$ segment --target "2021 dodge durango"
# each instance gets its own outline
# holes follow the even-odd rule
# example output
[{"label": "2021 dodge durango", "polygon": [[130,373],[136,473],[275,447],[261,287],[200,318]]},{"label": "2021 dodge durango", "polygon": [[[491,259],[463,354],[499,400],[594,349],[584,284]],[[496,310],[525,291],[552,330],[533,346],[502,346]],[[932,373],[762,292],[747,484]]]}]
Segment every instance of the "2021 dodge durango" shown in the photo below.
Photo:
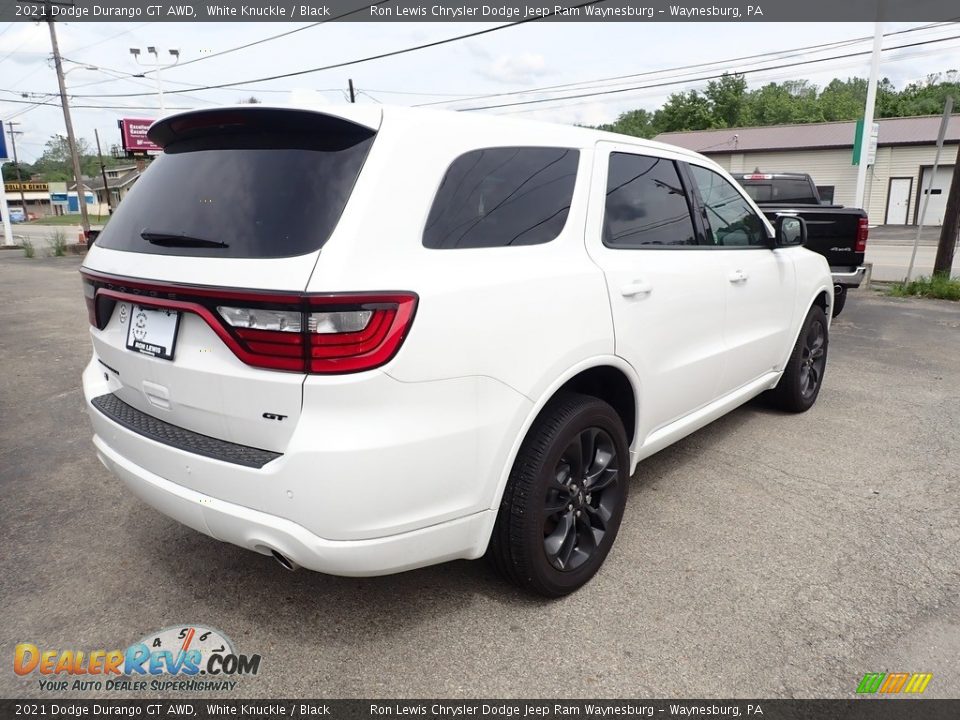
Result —
[{"label": "2021 dodge durango", "polygon": [[148,135],[162,149],[86,256],[81,270],[94,352],[82,382],[100,461],[146,503],[204,534],[274,557],[284,565],[343,575],[377,575],[486,554],[506,578],[535,593],[557,597],[583,586],[601,566],[618,533],[631,475],[640,461],[766,390],[786,411],[806,411],[816,400],[824,376],[833,285],[825,258],[803,248],[804,222],[787,214],[770,223],[726,172],[699,154],[662,144],[575,127],[381,106],[326,107],[320,110],[248,106],[181,113],[155,122]]}]

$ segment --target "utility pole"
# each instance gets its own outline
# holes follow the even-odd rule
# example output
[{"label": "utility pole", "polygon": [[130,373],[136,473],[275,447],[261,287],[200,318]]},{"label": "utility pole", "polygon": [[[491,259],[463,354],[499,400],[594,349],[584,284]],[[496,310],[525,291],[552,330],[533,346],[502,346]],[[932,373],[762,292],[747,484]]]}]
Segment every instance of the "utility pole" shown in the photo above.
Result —
[{"label": "utility pole", "polygon": [[[933,185],[939,166],[948,126],[952,116],[953,96],[947,96],[945,103],[937,140],[934,161],[929,177],[926,190],[918,185],[918,192],[923,192],[923,202],[917,222],[917,231],[905,281],[909,283],[911,279],[918,247],[925,221],[927,209]],[[946,221],[943,226],[943,228],[947,227]]]},{"label": "utility pole", "polygon": [[883,36],[883,23],[876,22],[875,27],[870,76],[869,79],[863,121],[863,134],[860,147],[860,153],[856,184],[855,207],[864,208],[864,200],[869,152],[868,151],[869,144],[868,139],[873,128],[876,96]]},{"label": "utility pole", "polygon": [[11,127],[8,131],[10,135],[16,173],[21,201],[21,205],[25,221],[27,218],[27,210],[22,178],[18,158],[15,136],[24,133],[20,131],[13,130],[13,126],[19,126],[19,122],[8,121],[7,125]]},{"label": "utility pole", "polygon": [[108,215],[112,215],[113,205],[110,190],[108,184],[99,136],[97,128],[95,130],[95,135],[98,155],[104,188],[105,195],[107,199],[108,211]]},{"label": "utility pole", "polygon": [[960,232],[960,148],[958,148],[957,159],[955,163],[936,256],[932,275],[945,275],[949,277],[952,271],[956,243]]},{"label": "utility pole", "polygon": [[355,94],[354,87],[352,79],[348,79],[349,95],[350,103],[355,103]]},{"label": "utility pole", "polygon": [[84,193],[78,153],[69,107],[63,70],[52,12],[51,13],[52,3],[47,1],[47,21],[50,33],[52,49],[59,87],[69,148],[71,156],[81,218],[81,225],[85,239],[89,233],[90,227],[86,204],[86,198]]}]

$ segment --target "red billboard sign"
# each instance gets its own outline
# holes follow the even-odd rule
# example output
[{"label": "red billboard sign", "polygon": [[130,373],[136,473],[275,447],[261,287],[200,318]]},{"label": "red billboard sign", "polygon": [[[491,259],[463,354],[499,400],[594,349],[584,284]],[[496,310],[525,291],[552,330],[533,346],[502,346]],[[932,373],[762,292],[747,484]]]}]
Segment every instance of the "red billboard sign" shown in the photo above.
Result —
[{"label": "red billboard sign", "polygon": [[147,152],[161,152],[161,148],[156,145],[147,138],[147,131],[154,121],[147,119],[133,119],[127,118],[119,121],[122,138],[122,146],[125,151],[142,153]]}]

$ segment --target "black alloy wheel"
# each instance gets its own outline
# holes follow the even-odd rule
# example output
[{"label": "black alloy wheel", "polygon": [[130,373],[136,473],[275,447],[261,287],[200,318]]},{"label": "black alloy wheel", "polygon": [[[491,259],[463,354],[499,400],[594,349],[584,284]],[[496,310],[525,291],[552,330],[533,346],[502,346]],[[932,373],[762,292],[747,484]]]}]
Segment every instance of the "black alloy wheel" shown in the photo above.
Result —
[{"label": "black alloy wheel", "polygon": [[575,591],[590,580],[603,563],[617,535],[626,503],[629,466],[629,447],[622,419],[609,404],[595,397],[563,390],[545,406],[525,437],[512,468],[502,499],[486,556],[503,576],[527,591],[547,597],[559,597]]}]

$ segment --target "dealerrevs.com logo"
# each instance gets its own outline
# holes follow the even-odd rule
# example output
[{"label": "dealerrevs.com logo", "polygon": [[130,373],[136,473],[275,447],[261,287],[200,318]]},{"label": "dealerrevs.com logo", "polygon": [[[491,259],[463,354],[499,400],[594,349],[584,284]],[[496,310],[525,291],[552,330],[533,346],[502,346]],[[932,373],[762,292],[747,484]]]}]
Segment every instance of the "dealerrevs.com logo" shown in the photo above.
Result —
[{"label": "dealerrevs.com logo", "polygon": [[256,675],[260,668],[261,654],[238,654],[229,639],[218,630],[200,625],[186,625],[169,627],[145,636],[125,649],[105,650],[43,649],[32,643],[20,643],[15,647],[14,672],[21,677],[37,677],[39,689],[53,692],[84,691],[232,691],[238,684],[238,677]]}]

